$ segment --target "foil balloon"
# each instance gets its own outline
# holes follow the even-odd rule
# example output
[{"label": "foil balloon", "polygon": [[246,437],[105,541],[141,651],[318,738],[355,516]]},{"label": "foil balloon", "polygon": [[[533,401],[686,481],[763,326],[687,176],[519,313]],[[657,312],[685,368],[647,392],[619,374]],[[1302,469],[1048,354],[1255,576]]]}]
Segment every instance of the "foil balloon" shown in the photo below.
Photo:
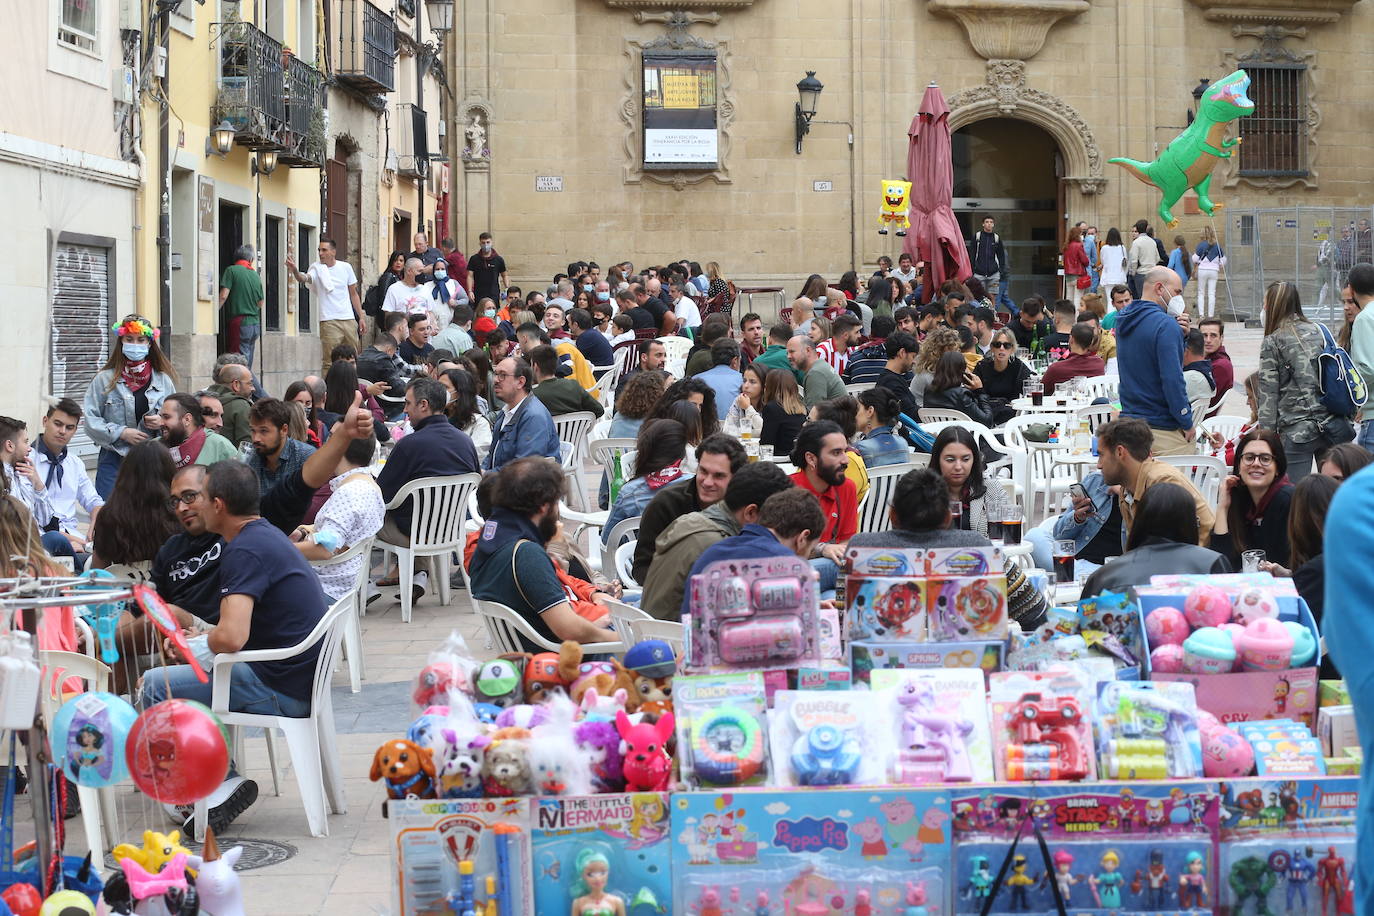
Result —
[{"label": "foil balloon", "polygon": [[112,785],[128,778],[129,774],[125,756],[125,747],[128,735],[138,715],[135,709],[121,697],[105,692],[92,692],[79,695],[67,701],[54,715],[50,732],[53,754],[70,780],[80,786],[96,788]]},{"label": "foil balloon", "polygon": [[882,180],[882,203],[879,215],[879,234],[888,235],[890,227],[895,227],[897,236],[906,236],[909,223],[911,182],[900,180]]},{"label": "foil balloon", "polygon": [[151,707],[139,715],[128,735],[126,753],[130,774],[136,786],[154,800],[175,805],[189,805],[208,796],[223,782],[229,767],[228,739],[223,725],[208,708],[197,702],[179,699],[169,699]]},{"label": "foil balloon", "polygon": [[1195,120],[1151,163],[1119,157],[1107,161],[1121,166],[1140,181],[1158,188],[1163,194],[1157,213],[1170,229],[1179,224],[1171,210],[1190,188],[1196,192],[1199,208],[1210,217],[1218,206],[1210,197],[1210,183],[1213,169],[1219,160],[1232,158],[1240,138],[1225,139],[1230,122],[1253,113],[1256,105],[1247,97],[1251,79],[1244,70],[1237,70],[1222,80],[1208,86],[1199,103]]}]

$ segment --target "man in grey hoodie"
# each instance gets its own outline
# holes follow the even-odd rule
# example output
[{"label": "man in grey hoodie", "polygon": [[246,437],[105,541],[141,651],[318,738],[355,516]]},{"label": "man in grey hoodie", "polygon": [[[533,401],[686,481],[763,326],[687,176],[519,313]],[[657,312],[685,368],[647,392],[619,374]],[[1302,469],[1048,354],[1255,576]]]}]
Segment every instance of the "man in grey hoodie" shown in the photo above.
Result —
[{"label": "man in grey hoodie", "polygon": [[747,465],[732,477],[722,500],[701,511],[683,515],[663,531],[655,541],[655,553],[645,580],[640,607],[656,619],[679,621],[688,574],[695,562],[708,547],[721,540],[738,534],[744,525],[756,522],[760,505],[770,496],[794,486],[779,466],[771,462],[755,462]]}]

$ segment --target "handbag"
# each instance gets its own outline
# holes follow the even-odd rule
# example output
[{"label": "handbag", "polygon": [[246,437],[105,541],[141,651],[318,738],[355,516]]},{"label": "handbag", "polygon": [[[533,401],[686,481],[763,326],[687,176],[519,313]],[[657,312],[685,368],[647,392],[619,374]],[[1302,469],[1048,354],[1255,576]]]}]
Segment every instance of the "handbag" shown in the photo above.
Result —
[{"label": "handbag", "polygon": [[1077,276],[1076,287],[1079,290],[1085,290],[1089,288],[1091,284],[1091,278],[1086,274],[1081,274]]}]

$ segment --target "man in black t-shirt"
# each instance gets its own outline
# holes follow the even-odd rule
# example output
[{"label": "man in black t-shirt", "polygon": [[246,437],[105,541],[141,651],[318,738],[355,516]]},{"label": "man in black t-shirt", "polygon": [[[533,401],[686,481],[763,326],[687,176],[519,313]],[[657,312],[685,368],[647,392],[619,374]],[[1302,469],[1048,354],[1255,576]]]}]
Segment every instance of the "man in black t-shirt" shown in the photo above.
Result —
[{"label": "man in black t-shirt", "polygon": [[479,237],[480,249],[468,262],[468,267],[472,277],[473,289],[473,298],[479,301],[483,298],[489,298],[496,302],[500,301],[500,291],[507,286],[507,271],[506,262],[494,249],[492,237],[489,232],[482,232]]},{"label": "man in black t-shirt", "polygon": [[184,627],[193,624],[192,616],[212,625],[219,620],[219,562],[224,544],[218,535],[206,529],[202,512],[206,504],[205,494],[206,466],[190,465],[176,472],[170,484],[176,514],[185,531],[172,537],[162,546],[153,562],[151,573],[151,583],[165,603],[186,613],[176,615]]}]

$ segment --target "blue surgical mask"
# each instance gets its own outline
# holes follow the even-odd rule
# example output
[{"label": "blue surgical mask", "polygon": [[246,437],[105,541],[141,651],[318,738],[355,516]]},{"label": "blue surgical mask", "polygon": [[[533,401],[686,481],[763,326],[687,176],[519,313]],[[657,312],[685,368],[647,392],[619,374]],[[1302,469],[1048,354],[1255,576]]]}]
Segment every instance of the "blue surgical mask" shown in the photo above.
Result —
[{"label": "blue surgical mask", "polygon": [[609,301],[610,297],[609,291],[597,291],[596,296],[597,300],[601,302],[605,302]]},{"label": "blue surgical mask", "polygon": [[584,284],[581,289],[586,292],[592,292],[594,288],[592,284]]},{"label": "blue surgical mask", "polygon": [[122,343],[122,351],[126,359],[132,362],[141,362],[147,358],[149,353],[149,346],[145,343],[126,343]]},{"label": "blue surgical mask", "polygon": [[484,317],[493,318],[496,316],[496,311],[493,307],[488,309],[484,310]]},{"label": "blue surgical mask", "polygon": [[448,275],[446,271],[442,270],[436,270],[434,273],[436,279],[443,280],[447,279]]}]

